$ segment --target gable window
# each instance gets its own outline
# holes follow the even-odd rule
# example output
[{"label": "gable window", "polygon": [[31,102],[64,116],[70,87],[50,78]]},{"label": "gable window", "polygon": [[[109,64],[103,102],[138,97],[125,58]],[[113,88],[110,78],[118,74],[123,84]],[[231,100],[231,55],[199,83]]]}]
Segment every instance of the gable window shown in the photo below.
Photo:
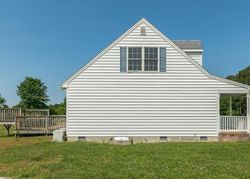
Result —
[{"label": "gable window", "polygon": [[142,48],[140,47],[129,47],[128,50],[128,70],[131,71],[142,71]]},{"label": "gable window", "polygon": [[144,54],[144,71],[158,71],[158,48],[151,48],[147,47],[143,50],[145,51]]},{"label": "gable window", "polygon": [[143,72],[141,71],[150,72],[155,72],[159,71],[159,48],[157,47],[128,47],[128,58],[127,56],[128,65],[127,70],[130,72]]}]

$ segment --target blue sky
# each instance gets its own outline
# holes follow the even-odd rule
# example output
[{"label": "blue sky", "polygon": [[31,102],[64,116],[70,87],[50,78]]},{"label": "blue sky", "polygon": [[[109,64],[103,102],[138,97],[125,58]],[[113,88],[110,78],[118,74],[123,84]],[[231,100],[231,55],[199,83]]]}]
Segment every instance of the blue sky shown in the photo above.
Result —
[{"label": "blue sky", "polygon": [[7,104],[11,106],[18,103],[19,99],[16,93],[16,86],[27,76],[31,76],[39,78],[48,86],[48,94],[50,97],[50,104],[61,102],[65,94],[59,87],[63,81],[87,62],[112,41],[118,37],[141,18],[144,17],[153,24],[170,39],[198,39],[203,42],[204,50],[204,54],[203,58],[204,66],[210,73],[224,77],[228,75],[233,74],[250,64],[250,1],[222,0],[218,1],[212,0],[207,1],[193,0],[178,1],[150,0],[139,1],[131,0],[122,1],[114,0],[105,1],[87,0],[34,0],[5,0],[7,1],[0,0],[0,94],[7,99]]}]

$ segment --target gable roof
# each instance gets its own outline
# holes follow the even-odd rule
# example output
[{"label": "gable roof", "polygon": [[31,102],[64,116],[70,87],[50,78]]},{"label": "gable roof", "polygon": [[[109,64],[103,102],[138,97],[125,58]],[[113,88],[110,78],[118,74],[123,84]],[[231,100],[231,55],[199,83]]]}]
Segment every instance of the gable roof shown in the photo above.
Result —
[{"label": "gable roof", "polygon": [[185,50],[201,50],[203,49],[201,41],[197,40],[172,40],[172,43],[173,41],[175,45],[177,45],[180,49]]},{"label": "gable roof", "polygon": [[108,46],[103,50],[88,63],[82,67],[75,73],[64,82],[61,86],[61,88],[66,89],[69,82],[70,82],[75,78],[82,72],[86,69],[104,54],[110,49],[114,46],[120,41],[133,30],[137,27],[142,23],[144,23],[150,27],[153,31],[161,37],[180,53],[187,59],[202,72],[207,76],[210,78],[224,82],[230,84],[244,88],[249,89],[250,91],[250,86],[233,81],[216,76],[209,73],[199,64],[193,59],[188,55],[179,47],[172,41],[163,34],[155,27],[144,18],[143,18],[140,20],[130,28],[118,38],[114,41]]}]

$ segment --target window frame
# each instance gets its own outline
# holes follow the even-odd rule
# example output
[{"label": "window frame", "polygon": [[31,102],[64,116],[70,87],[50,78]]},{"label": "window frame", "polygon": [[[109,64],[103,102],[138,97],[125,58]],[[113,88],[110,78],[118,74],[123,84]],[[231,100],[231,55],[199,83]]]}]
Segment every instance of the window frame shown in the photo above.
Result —
[{"label": "window frame", "polygon": [[[127,48],[126,53],[126,65],[127,63],[126,68],[127,72],[135,72],[133,73],[139,72],[143,72],[144,68],[143,69],[144,61],[144,57],[143,56],[144,52],[144,48],[140,46],[132,46],[128,47],[125,48]],[[129,48],[141,48],[141,66],[142,64],[141,70],[129,70]]]},{"label": "window frame", "polygon": [[[155,73],[160,72],[160,47],[158,46],[130,46],[126,47],[126,71],[129,73]],[[128,69],[129,63],[129,55],[128,57],[129,53],[129,48],[141,48],[142,54],[142,67],[140,71],[136,71],[130,70]],[[158,62],[157,71],[147,71],[143,70],[145,69],[145,48],[157,48],[157,58]]]}]

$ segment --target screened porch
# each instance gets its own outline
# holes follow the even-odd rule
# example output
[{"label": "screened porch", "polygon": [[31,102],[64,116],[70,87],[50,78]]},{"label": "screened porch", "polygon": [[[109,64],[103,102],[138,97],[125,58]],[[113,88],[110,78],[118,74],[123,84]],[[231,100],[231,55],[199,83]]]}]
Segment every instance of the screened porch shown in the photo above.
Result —
[{"label": "screened porch", "polygon": [[250,97],[249,93],[244,93],[237,92],[233,93],[221,93],[219,97],[219,126],[220,132],[228,132],[226,131],[235,132],[250,132]]}]

